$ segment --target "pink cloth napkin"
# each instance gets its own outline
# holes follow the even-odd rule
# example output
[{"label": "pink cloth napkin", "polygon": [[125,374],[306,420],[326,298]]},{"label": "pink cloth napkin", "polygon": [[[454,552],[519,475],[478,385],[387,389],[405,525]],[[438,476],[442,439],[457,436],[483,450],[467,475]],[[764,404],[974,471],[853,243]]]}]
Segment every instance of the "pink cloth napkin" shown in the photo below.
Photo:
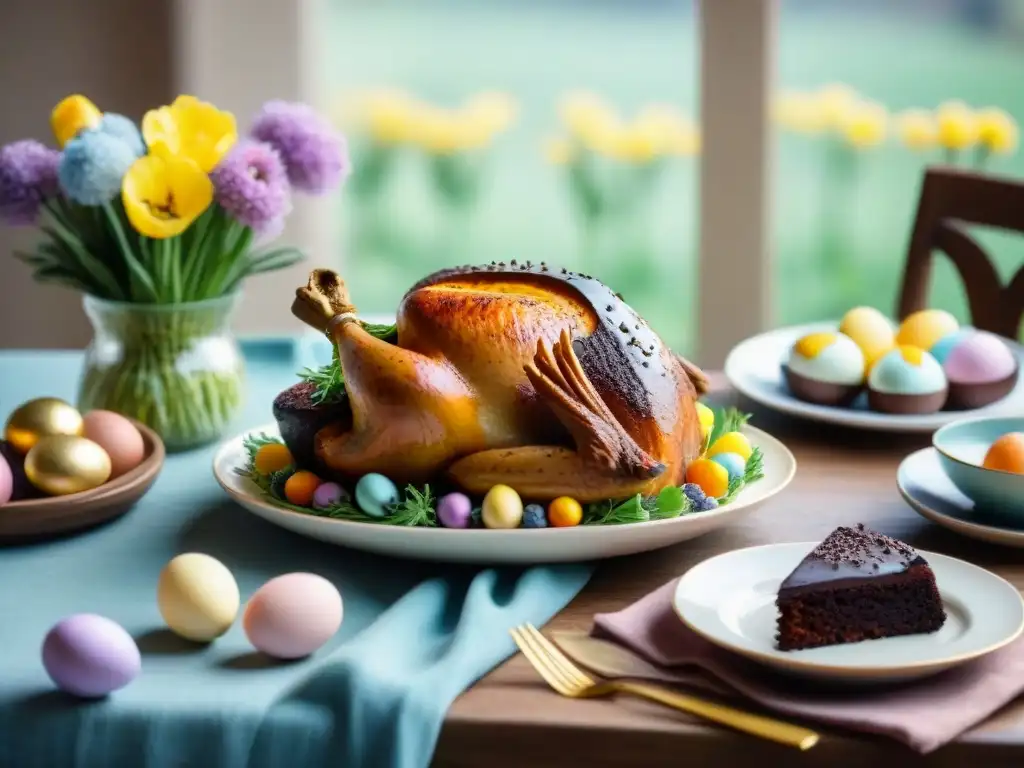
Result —
[{"label": "pink cloth napkin", "polygon": [[676,585],[675,579],[620,612],[596,615],[592,635],[617,642],[664,669],[666,681],[690,683],[721,691],[737,693],[775,711],[852,729],[887,735],[905,743],[921,754],[928,753],[949,742],[1024,692],[1024,637],[992,654],[929,678],[883,689],[826,689],[814,687],[795,678],[780,676],[757,664],[711,644],[684,626],[670,605]]}]

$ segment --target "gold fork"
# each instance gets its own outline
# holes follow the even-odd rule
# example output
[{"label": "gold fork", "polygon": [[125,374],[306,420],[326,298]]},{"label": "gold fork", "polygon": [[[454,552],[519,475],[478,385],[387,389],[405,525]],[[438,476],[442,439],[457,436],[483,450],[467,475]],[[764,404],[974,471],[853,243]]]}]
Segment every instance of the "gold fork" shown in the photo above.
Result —
[{"label": "gold fork", "polygon": [[590,698],[622,693],[630,693],[741,731],[803,750],[812,748],[820,740],[817,733],[805,728],[651,685],[623,680],[595,680],[589,677],[531,624],[524,624],[510,631],[519,649],[544,680],[558,693],[569,698]]}]

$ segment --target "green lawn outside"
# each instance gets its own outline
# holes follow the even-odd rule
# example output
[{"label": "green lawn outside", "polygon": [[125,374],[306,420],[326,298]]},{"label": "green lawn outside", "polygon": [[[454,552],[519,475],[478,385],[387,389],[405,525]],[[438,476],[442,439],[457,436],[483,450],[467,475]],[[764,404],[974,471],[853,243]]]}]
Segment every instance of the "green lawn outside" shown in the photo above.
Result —
[{"label": "green lawn outside", "polygon": [[[644,217],[649,253],[626,258],[582,251],[580,233],[562,169],[548,165],[541,152],[542,138],[556,131],[559,95],[575,88],[594,89],[627,113],[650,101],[672,102],[694,115],[697,103],[697,29],[690,14],[591,8],[516,9],[508,5],[453,8],[422,1],[418,6],[366,7],[340,2],[331,10],[329,81],[336,90],[392,85],[452,106],[477,90],[496,88],[513,93],[520,102],[520,119],[495,145],[487,185],[474,215],[467,222],[446,216],[428,189],[417,157],[408,157],[392,180],[383,214],[389,240],[370,242],[354,235],[365,217],[348,198],[342,204],[347,242],[343,266],[357,302],[365,311],[392,311],[404,290],[419,276],[445,265],[515,258],[542,260],[595,273],[620,290],[673,346],[685,353],[694,339],[697,159],[676,161]],[[892,144],[859,156],[855,183],[842,190],[849,204],[826,202],[822,145],[798,136],[780,136],[775,197],[775,273],[776,323],[787,324],[839,316],[848,307],[863,303],[892,311],[925,159]],[[784,16],[780,36],[779,83],[786,88],[812,88],[834,81],[844,82],[895,110],[960,98],[976,106],[996,105],[1024,118],[1024,53],[1009,42],[971,34],[960,29],[847,12],[843,15]],[[963,294],[950,266],[940,260],[932,302],[965,317]],[[1023,262],[1021,244],[1013,237],[985,234],[1004,276]],[[1024,155],[992,161],[991,170],[1014,175],[1024,173]],[[825,221],[832,225],[839,251],[823,246]]]}]

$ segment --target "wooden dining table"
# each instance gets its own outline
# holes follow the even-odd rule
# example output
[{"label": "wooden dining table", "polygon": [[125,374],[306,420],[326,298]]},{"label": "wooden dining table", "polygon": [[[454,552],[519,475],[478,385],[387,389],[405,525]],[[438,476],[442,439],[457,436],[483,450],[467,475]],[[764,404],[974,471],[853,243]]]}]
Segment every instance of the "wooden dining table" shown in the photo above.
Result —
[{"label": "wooden dining table", "polygon": [[[1024,765],[1024,697],[1008,706],[951,743],[924,757],[888,738],[844,731],[823,724],[805,723],[823,734],[817,746],[804,752],[733,732],[656,704],[625,696],[608,699],[570,700],[555,694],[520,655],[516,655],[481,679],[452,704],[440,735],[433,762],[434,766],[506,768],[557,766],[719,766],[748,764],[861,768],[876,760],[899,766],[971,766],[975,768]],[[901,498],[896,485],[897,466],[907,454],[930,443],[930,436],[859,431],[773,413],[735,396],[721,375],[714,375],[710,403],[737,406],[754,415],[751,423],[782,440],[797,458],[797,473],[789,486],[751,514],[705,536],[656,551],[602,562],[584,590],[544,628],[545,632],[590,630],[594,614],[621,609],[705,559],[730,550],[776,542],[819,541],[838,526],[860,523],[924,550],[938,552],[979,564],[1011,581],[1019,590],[1024,584],[1024,551],[965,539],[922,518]]]}]

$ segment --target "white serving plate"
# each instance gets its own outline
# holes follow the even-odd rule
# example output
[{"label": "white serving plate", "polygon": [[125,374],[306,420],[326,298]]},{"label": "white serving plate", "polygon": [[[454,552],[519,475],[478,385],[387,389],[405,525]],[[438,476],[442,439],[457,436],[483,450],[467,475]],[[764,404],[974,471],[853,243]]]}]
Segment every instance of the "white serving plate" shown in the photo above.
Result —
[{"label": "white serving plate", "polygon": [[669,519],[633,524],[563,528],[495,530],[403,527],[333,519],[291,511],[268,502],[249,479],[234,472],[246,463],[247,456],[242,442],[247,434],[279,435],[275,423],[250,430],[224,443],[214,458],[213,471],[223,489],[244,508],[267,521],[307,537],[370,552],[411,559],[483,564],[528,564],[589,561],[653,550],[691,539],[741,519],[789,485],[796,469],[796,459],[782,443],[761,430],[747,426],[743,430],[753,445],[762,449],[765,477],[743,490],[731,503],[720,509]]},{"label": "white serving plate", "polygon": [[920,552],[932,567],[947,614],[945,625],[937,632],[785,652],[774,646],[777,622],[776,594],[782,581],[818,543],[808,542],[769,545],[736,550],[705,560],[687,572],[679,581],[672,604],[685,625],[712,643],[784,673],[833,682],[872,684],[899,682],[934,674],[998,650],[1018,637],[1024,629],[1024,600],[1012,584],[980,567],[938,553]]},{"label": "white serving plate", "polygon": [[943,471],[936,448],[928,447],[911,454],[900,464],[897,474],[897,485],[905,501],[923,517],[941,526],[966,537],[1009,547],[1024,548],[1024,528],[1016,520],[1003,518],[977,510],[974,503],[957,489]]},{"label": "white serving plate", "polygon": [[[945,411],[922,415],[891,415],[868,410],[864,395],[851,407],[845,408],[818,405],[797,399],[790,392],[784,381],[781,366],[793,344],[801,337],[809,333],[838,330],[839,321],[782,328],[752,337],[738,344],[728,355],[724,368],[725,375],[737,391],[751,400],[774,410],[799,417],[861,429],[897,432],[931,432],[958,419],[988,416],[1017,415],[1024,413],[1024,375],[1019,378],[1016,388],[1002,400],[980,409],[957,411]],[[1006,342],[1020,359],[1024,368],[1024,346],[1011,341]]]}]

